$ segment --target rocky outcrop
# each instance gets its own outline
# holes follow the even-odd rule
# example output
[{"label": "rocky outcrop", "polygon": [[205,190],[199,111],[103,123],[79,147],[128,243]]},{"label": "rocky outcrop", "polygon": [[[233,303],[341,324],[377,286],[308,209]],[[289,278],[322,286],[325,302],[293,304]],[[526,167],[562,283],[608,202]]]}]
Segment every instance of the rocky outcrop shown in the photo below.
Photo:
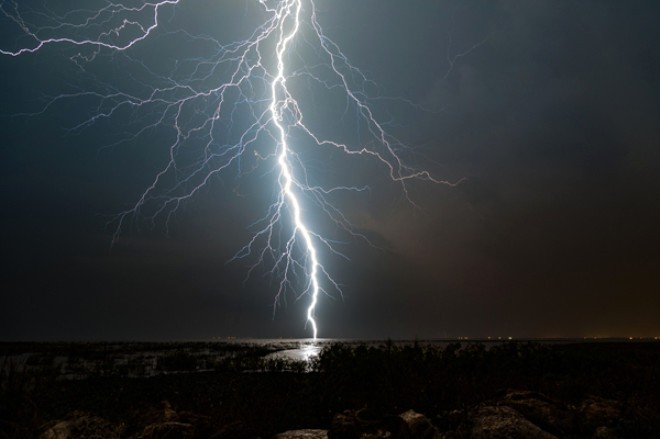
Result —
[{"label": "rocky outcrop", "polygon": [[[615,439],[622,428],[619,420],[623,412],[620,402],[591,396],[575,406],[571,406],[538,393],[522,390],[507,390],[498,397],[469,408],[448,411],[431,419],[413,410],[388,415],[366,408],[358,410],[345,410],[332,416],[330,430],[318,429],[291,430],[275,435],[274,439],[376,439],[380,438],[401,439],[449,439],[464,438],[485,439],[524,438],[555,439],[561,437],[580,437],[596,439]],[[210,417],[177,410],[167,401],[162,401],[160,408],[153,407],[138,415],[139,422],[132,423],[113,422],[85,412],[74,411],[65,418],[48,424],[39,439],[117,438],[140,439],[194,439],[198,438],[231,439],[260,436],[254,426],[238,421],[218,425]]]},{"label": "rocky outcrop", "polygon": [[331,439],[370,439],[400,437],[408,437],[407,430],[407,426],[404,420],[397,416],[380,416],[368,409],[356,410],[346,410],[333,416],[330,429],[327,436]]},{"label": "rocky outcrop", "polygon": [[116,425],[103,418],[78,411],[74,411],[68,415],[66,419],[54,422],[38,437],[41,439],[64,439],[93,438],[97,437],[111,439],[119,439],[124,429],[124,424]]},{"label": "rocky outcrop", "polygon": [[593,427],[607,426],[620,417],[621,413],[621,409],[620,404],[616,401],[592,396],[582,402],[579,408],[579,416],[586,422],[588,426]]},{"label": "rocky outcrop", "polygon": [[614,428],[621,414],[620,404],[615,401],[594,397],[588,398],[576,407],[565,404],[538,393],[522,390],[508,390],[499,397],[467,410],[450,412],[440,419],[440,424],[444,425],[443,433],[447,436],[468,437],[482,439],[517,438],[533,438],[550,439],[560,437],[580,437],[608,439],[616,437]]},{"label": "rocky outcrop", "polygon": [[301,430],[292,430],[277,434],[274,439],[328,439],[328,430],[314,429],[305,429]]},{"label": "rocky outcrop", "polygon": [[397,416],[380,416],[369,410],[363,409],[358,411],[347,410],[334,416],[332,422],[331,428],[328,433],[329,439],[348,439],[405,438],[439,439],[443,436],[425,415],[409,410]]},{"label": "rocky outcrop", "polygon": [[438,430],[427,417],[413,410],[409,410],[399,415],[401,419],[405,422],[408,431],[411,437],[427,439],[441,439],[442,437]]},{"label": "rocky outcrop", "polygon": [[184,439],[191,439],[199,436],[198,431],[204,420],[203,417],[192,413],[182,412],[177,412],[172,406],[168,400],[161,401],[162,409],[154,414],[147,425],[140,431],[130,436],[130,439],[167,439],[171,438]]},{"label": "rocky outcrop", "polygon": [[577,427],[577,422],[576,413],[566,405],[535,392],[520,390],[510,390],[505,395],[498,403],[512,408],[518,411],[527,419],[547,431],[559,436],[565,436],[568,432],[575,431]]},{"label": "rocky outcrop", "polygon": [[557,439],[557,437],[545,431],[524,417],[521,413],[514,409],[505,405],[499,406],[485,405],[480,407],[474,412],[469,437],[476,439],[524,439],[528,438],[549,439]]}]

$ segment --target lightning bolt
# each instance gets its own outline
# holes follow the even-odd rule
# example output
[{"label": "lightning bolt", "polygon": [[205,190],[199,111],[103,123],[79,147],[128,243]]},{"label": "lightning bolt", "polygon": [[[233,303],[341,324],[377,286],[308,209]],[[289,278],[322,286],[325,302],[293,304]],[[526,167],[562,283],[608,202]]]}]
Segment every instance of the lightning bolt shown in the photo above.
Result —
[{"label": "lightning bolt", "polygon": [[[22,11],[16,2],[0,1],[0,14],[21,31],[14,49],[0,48],[0,54],[13,57],[36,54],[51,46],[62,46],[72,62],[84,72],[92,62],[102,62],[109,56],[133,65],[146,79],[134,80],[139,91],[125,91],[101,82],[98,90],[80,90],[56,96],[35,114],[42,114],[67,99],[88,99],[96,103],[93,113],[71,129],[82,130],[104,119],[119,118],[122,110],[141,115],[142,124],[111,145],[138,139],[157,128],[169,133],[168,160],[133,206],[117,215],[115,239],[128,228],[146,220],[152,227],[160,220],[167,227],[174,212],[220,174],[234,169],[242,175],[254,172],[260,162],[272,163],[277,171],[277,194],[266,215],[252,226],[257,229],[249,241],[233,259],[252,257],[256,260],[248,272],[263,264],[272,265],[270,273],[279,277],[279,286],[274,300],[273,313],[289,290],[299,291],[297,298],[308,295],[310,299],[306,317],[314,339],[319,335],[315,315],[320,293],[342,292],[340,286],[329,274],[319,260],[320,249],[344,258],[328,240],[310,226],[302,206],[315,207],[342,231],[366,239],[328,198],[337,191],[365,191],[365,186],[339,185],[330,187],[315,183],[310,169],[301,154],[304,138],[308,148],[337,152],[347,157],[361,157],[379,162],[409,201],[408,180],[421,180],[450,185],[458,184],[436,179],[429,172],[406,165],[400,155],[408,147],[388,132],[375,115],[371,104],[380,97],[371,98],[365,90],[368,79],[322,31],[313,0],[257,0],[265,19],[248,38],[225,45],[208,35],[196,35],[184,30],[159,30],[174,19],[176,10],[185,0],[155,0],[134,7],[110,2],[98,10],[78,9],[62,15]],[[367,138],[356,146],[320,135],[303,116],[305,112],[300,90],[288,82],[303,80],[327,92],[342,93],[346,114],[351,111],[357,115],[356,128]],[[178,60],[168,72],[159,71],[136,56],[137,48],[151,39],[177,36],[209,50],[208,57]],[[290,60],[304,57],[294,46],[311,46],[318,62],[294,67]]]},{"label": "lightning bolt", "polygon": [[[288,158],[289,150],[286,131],[283,122],[282,113],[290,102],[295,103],[286,87],[286,82],[284,62],[284,57],[288,44],[298,33],[300,26],[299,19],[302,1],[286,2],[286,16],[292,16],[294,21],[293,28],[287,35],[284,31],[285,20],[280,20],[280,38],[276,46],[277,74],[271,84],[272,94],[270,108],[272,119],[279,133],[280,151],[278,161],[281,172],[280,182],[282,189],[292,208],[295,227],[294,236],[298,233],[302,236],[306,250],[309,255],[310,264],[311,302],[307,311],[307,320],[312,325],[313,338],[316,339],[318,330],[314,315],[320,289],[318,277],[319,264],[317,256],[317,251],[314,245],[311,234],[302,218],[300,204],[298,199],[293,189],[294,181]],[[278,98],[278,91],[287,98],[283,100]]]}]

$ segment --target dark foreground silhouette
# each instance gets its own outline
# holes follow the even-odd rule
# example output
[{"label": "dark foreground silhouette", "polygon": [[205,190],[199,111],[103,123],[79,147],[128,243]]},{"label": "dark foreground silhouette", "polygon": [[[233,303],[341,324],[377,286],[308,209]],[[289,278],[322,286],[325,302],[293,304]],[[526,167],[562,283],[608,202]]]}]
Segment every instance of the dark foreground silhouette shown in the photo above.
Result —
[{"label": "dark foreground silhouette", "polygon": [[509,343],[490,346],[478,343],[438,347],[387,342],[377,345],[334,344],[323,349],[317,358],[305,364],[264,357],[269,347],[235,348],[228,344],[1,344],[0,438],[212,438],[271,437],[289,431],[280,437],[357,438],[361,437],[496,438],[517,437],[660,438],[660,343],[581,343],[557,344]]}]

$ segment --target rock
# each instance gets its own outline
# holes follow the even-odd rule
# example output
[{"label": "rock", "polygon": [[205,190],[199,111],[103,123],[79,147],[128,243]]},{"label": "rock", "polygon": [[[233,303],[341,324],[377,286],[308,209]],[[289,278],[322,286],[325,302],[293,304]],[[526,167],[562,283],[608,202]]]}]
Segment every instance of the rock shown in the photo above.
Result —
[{"label": "rock", "polygon": [[534,392],[521,390],[509,390],[501,400],[497,400],[499,405],[505,405],[514,409],[521,413],[527,419],[538,426],[552,433],[560,436],[564,436],[575,431],[577,423],[575,414],[569,410],[566,406],[556,401]]},{"label": "rock", "polygon": [[606,426],[617,420],[621,414],[620,404],[616,401],[597,397],[590,397],[582,402],[579,409],[580,414],[586,424],[594,428],[601,426]]},{"label": "rock", "polygon": [[423,415],[412,410],[409,410],[399,415],[406,424],[411,435],[411,437],[429,439],[438,439],[442,437],[438,430],[433,425],[428,418]]},{"label": "rock", "polygon": [[151,424],[144,428],[141,433],[140,433],[133,437],[136,439],[183,439],[192,438],[194,435],[194,429],[192,424],[174,421],[165,421],[162,422]]},{"label": "rock", "polygon": [[71,421],[60,421],[40,435],[40,439],[68,439],[72,437],[70,433],[72,429]]},{"label": "rock", "polygon": [[97,437],[111,439],[115,438],[119,439],[124,427],[123,425],[115,425],[105,419],[82,412],[75,411],[68,415],[67,419],[55,422],[53,425],[40,435],[39,439],[77,439]]},{"label": "rock", "polygon": [[199,429],[205,421],[204,417],[188,412],[178,412],[174,409],[169,401],[166,400],[161,402],[161,410],[156,411],[147,419],[148,424],[140,431],[129,438],[132,439],[185,439],[199,436]]},{"label": "rock", "polygon": [[557,437],[545,431],[525,418],[521,413],[510,407],[504,405],[500,406],[485,405],[478,408],[473,414],[472,425],[470,432],[470,437],[477,439],[516,439],[520,438],[557,439]]},{"label": "rock", "polygon": [[388,438],[407,438],[411,436],[406,423],[400,416],[390,416],[380,417],[367,410],[360,410],[356,411],[347,410],[334,416],[331,423],[331,428],[328,432],[329,439],[365,439]]},{"label": "rock", "polygon": [[459,426],[463,422],[464,422],[467,416],[466,410],[455,409],[448,412],[444,418],[447,424],[455,428]]},{"label": "rock", "polygon": [[161,402],[163,411],[163,419],[167,421],[169,421],[174,420],[178,418],[178,416],[177,412],[173,409],[171,403],[167,400],[165,400]]},{"label": "rock", "polygon": [[209,437],[209,439],[241,439],[258,437],[258,433],[251,427],[245,424],[241,421],[237,421],[224,425],[222,428],[209,435],[198,435],[198,437]]},{"label": "rock", "polygon": [[445,410],[434,417],[432,423],[441,436],[446,438],[453,437],[453,433],[461,427],[468,424],[469,419],[468,416],[469,414],[467,410],[452,409],[454,410]]},{"label": "rock", "polygon": [[610,428],[606,426],[599,426],[595,431],[592,437],[594,439],[616,439],[617,437],[613,430]]},{"label": "rock", "polygon": [[292,430],[277,434],[274,439],[328,439],[328,430],[314,429],[305,429],[301,430]]}]

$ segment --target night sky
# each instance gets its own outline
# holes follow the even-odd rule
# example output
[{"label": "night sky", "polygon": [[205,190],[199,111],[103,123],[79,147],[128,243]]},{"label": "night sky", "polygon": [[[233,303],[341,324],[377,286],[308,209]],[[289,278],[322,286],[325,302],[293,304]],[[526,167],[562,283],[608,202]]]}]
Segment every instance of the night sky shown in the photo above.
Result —
[{"label": "night sky", "polygon": [[[367,178],[371,190],[337,199],[350,221],[374,244],[328,231],[351,261],[320,255],[343,290],[343,297],[323,297],[317,313],[321,337],[384,338],[488,337],[660,336],[660,3],[656,1],[473,1],[317,0],[320,24],[352,62],[374,81],[372,93],[403,98],[427,109],[423,111],[400,100],[378,100],[374,108],[397,136],[416,149],[403,158],[443,179],[462,182],[455,187],[416,181],[409,186],[411,205],[381,167],[360,162],[337,169],[335,174],[357,182]],[[227,262],[251,237],[250,224],[263,215],[274,185],[266,170],[248,182],[231,172],[216,179],[175,213],[168,229],[139,222],[111,245],[116,214],[132,206],[162,167],[168,133],[156,130],[134,140],[115,144],[118,132],[134,129],[136,120],[124,113],[81,130],[68,130],[92,115],[92,103],[70,98],[35,116],[19,115],[40,111],[53,95],[107,85],[130,87],[130,75],[118,57],[88,64],[84,73],[70,58],[77,51],[54,45],[40,53],[0,58],[0,140],[1,235],[0,340],[203,339],[213,337],[307,337],[304,315],[308,300],[292,293],[272,317],[277,282],[262,267],[245,281],[251,261]],[[210,35],[224,42],[249,35],[256,8],[239,1],[184,1],[168,25]],[[190,47],[151,40],[131,54],[150,63],[170,62]],[[16,48],[18,28],[0,20],[0,47]],[[325,130],[350,130],[328,117]],[[322,116],[323,99],[314,102]],[[310,169],[323,169],[321,158]]]}]

